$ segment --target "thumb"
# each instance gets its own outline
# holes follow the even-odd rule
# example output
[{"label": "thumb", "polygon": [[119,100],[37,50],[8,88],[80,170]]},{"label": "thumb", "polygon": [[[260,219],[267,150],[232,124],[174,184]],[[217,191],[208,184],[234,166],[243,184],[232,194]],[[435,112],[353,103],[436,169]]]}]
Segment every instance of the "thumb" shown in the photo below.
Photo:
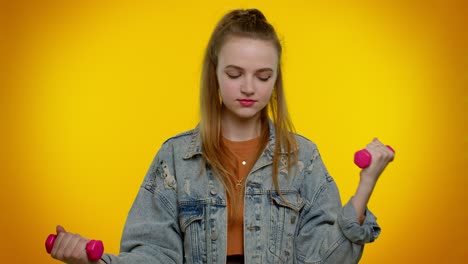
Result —
[{"label": "thumb", "polygon": [[57,235],[58,234],[62,232],[66,232],[66,230],[64,229],[65,228],[59,225],[57,225],[56,230]]}]

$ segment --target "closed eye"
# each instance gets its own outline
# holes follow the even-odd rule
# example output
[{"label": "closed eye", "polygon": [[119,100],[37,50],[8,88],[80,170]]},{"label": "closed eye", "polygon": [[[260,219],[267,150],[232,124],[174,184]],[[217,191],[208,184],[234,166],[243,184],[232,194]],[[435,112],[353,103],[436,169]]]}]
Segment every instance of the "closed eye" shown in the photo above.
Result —
[{"label": "closed eye", "polygon": [[267,81],[272,77],[270,76],[266,77],[258,77],[258,79],[265,82]]},{"label": "closed eye", "polygon": [[228,77],[232,79],[235,79],[241,76],[241,74],[235,75],[231,74],[227,74]]}]

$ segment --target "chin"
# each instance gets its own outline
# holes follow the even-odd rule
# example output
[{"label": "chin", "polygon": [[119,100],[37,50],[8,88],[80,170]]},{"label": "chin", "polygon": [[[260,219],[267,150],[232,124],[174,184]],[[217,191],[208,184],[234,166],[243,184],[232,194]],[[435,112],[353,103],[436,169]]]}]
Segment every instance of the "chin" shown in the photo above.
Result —
[{"label": "chin", "polygon": [[251,119],[258,118],[261,114],[261,109],[255,108],[249,108],[225,107],[223,112],[232,118],[235,118],[243,121],[247,121]]},{"label": "chin", "polygon": [[244,120],[248,120],[256,118],[260,116],[260,112],[255,112],[251,111],[253,112],[247,113],[243,112],[239,113],[240,112],[236,113],[236,116],[240,119]]}]

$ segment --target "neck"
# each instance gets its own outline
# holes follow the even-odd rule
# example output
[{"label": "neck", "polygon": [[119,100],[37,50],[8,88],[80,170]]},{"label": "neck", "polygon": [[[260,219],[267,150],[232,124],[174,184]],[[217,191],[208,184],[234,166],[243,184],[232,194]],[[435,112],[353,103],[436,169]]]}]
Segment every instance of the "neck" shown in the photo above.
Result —
[{"label": "neck", "polygon": [[252,139],[260,136],[261,130],[261,122],[260,115],[256,116],[257,117],[246,119],[240,119],[230,118],[226,116],[222,118],[222,133],[225,138],[232,141],[244,141]]}]

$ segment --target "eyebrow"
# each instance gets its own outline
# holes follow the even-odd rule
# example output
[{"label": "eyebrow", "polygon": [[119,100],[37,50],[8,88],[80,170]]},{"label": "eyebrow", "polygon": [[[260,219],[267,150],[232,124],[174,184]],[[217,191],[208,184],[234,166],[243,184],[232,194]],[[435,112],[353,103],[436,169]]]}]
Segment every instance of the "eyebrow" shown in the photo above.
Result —
[{"label": "eyebrow", "polygon": [[[244,69],[238,66],[234,65],[227,65],[225,68],[225,69],[232,68],[242,71],[244,70]],[[273,69],[266,67],[267,68],[262,68],[255,71],[257,72],[264,72],[269,71],[273,72]]]}]

